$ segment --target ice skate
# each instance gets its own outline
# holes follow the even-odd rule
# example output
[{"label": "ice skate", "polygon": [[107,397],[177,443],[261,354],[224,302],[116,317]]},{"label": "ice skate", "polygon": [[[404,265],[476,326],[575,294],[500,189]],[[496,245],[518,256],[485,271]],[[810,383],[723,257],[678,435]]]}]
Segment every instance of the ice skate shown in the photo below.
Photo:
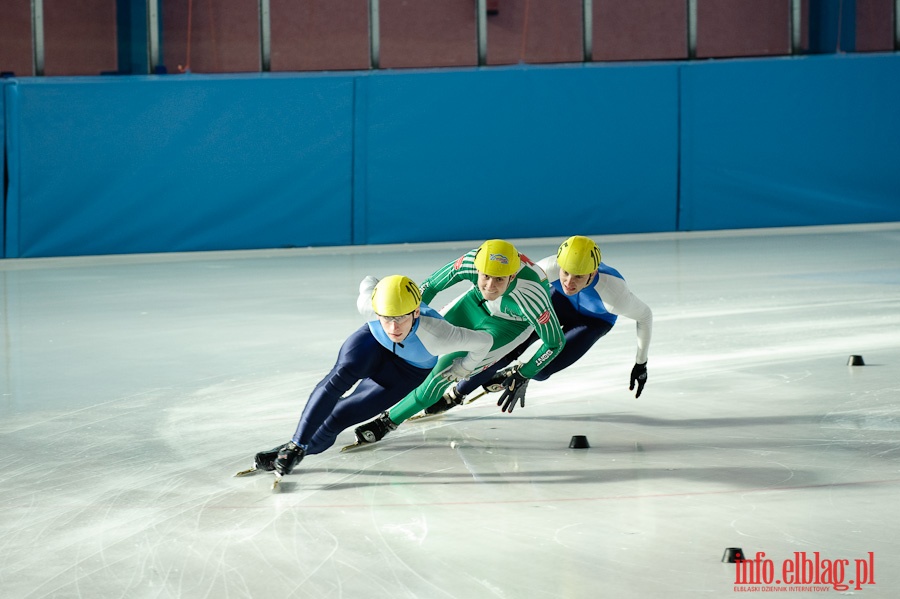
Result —
[{"label": "ice skate", "polygon": [[291,473],[295,466],[300,463],[305,456],[305,450],[292,441],[281,447],[273,464],[276,475],[284,476]]},{"label": "ice skate", "polygon": [[254,464],[251,468],[237,472],[234,476],[239,477],[251,475],[261,471],[271,471],[275,470],[274,463],[280,451],[290,443],[286,443],[271,450],[257,453],[254,459]]},{"label": "ice skate", "polygon": [[384,412],[380,416],[373,420],[358,427],[354,431],[357,439],[355,443],[344,447],[341,451],[347,451],[359,447],[373,444],[381,440],[387,433],[396,429],[398,425],[392,422],[389,417],[388,412]]},{"label": "ice skate", "polygon": [[418,419],[441,414],[463,403],[466,396],[458,391],[456,385],[451,385],[445,393],[432,405],[426,408],[422,414],[415,416],[410,419]]}]

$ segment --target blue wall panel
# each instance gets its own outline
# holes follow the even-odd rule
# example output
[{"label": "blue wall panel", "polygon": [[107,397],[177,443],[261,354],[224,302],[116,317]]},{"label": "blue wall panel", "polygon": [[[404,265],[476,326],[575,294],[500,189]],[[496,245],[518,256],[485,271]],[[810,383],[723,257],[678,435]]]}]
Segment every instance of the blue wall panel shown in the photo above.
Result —
[{"label": "blue wall panel", "polygon": [[359,120],[367,125],[357,153],[357,185],[365,188],[364,208],[357,209],[358,243],[408,242],[506,237],[567,236],[577,232],[615,233],[674,230],[677,188],[678,114],[677,65],[598,66],[413,72],[378,72],[368,77],[358,101]]},{"label": "blue wall panel", "polygon": [[7,256],[34,256],[232,249],[341,244],[351,243],[353,78],[349,77],[213,77],[193,76],[22,80],[18,83],[14,141],[9,150],[17,155],[21,173],[9,201],[15,204],[17,234],[7,241]]},{"label": "blue wall panel", "polygon": [[833,56],[685,64],[682,73],[682,175],[680,229],[689,230],[875,222],[900,219],[900,55],[848,56]]},{"label": "blue wall panel", "polygon": [[562,237],[578,232],[615,233],[900,221],[900,53],[653,64],[628,64],[289,75],[37,78],[4,81],[5,156],[9,170],[3,249],[6,257],[17,257],[439,241],[496,237]]}]

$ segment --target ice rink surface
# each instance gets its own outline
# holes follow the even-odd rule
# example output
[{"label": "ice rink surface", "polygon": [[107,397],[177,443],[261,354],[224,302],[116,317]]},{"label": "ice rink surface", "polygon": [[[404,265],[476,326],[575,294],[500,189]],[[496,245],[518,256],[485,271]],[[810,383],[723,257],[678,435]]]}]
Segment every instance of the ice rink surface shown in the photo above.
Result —
[{"label": "ice rink surface", "polygon": [[[900,223],[735,232],[598,236],[604,258],[655,312],[647,386],[638,400],[627,389],[636,343],[634,322],[625,318],[575,366],[529,389],[525,408],[503,415],[490,395],[433,420],[407,422],[374,448],[341,454],[353,431],[344,431],[334,449],[305,459],[277,495],[270,492],[271,475],[232,478],[257,452],[288,441],[312,386],[329,370],[345,337],[360,325],[354,302],[361,277],[403,273],[418,281],[478,243],[46,259],[0,260],[0,592],[3,599],[76,598],[565,598],[730,597],[752,592],[791,591],[790,596],[900,597],[900,233]],[[720,561],[729,546],[756,557],[763,584],[736,584],[736,566]],[[787,561],[813,570],[818,551],[820,585],[782,582]],[[553,253],[562,238],[513,241],[534,260]],[[586,435],[590,449],[568,449],[572,435]],[[865,366],[847,366],[849,355],[863,355]],[[435,308],[463,289],[439,295]]]}]

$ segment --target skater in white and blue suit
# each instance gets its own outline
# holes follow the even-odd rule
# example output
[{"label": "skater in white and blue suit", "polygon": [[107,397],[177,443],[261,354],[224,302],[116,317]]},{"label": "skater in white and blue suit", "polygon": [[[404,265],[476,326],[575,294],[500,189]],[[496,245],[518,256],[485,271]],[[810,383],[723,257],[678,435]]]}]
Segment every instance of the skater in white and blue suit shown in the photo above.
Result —
[{"label": "skater in white and blue suit", "polygon": [[[388,409],[411,392],[424,381],[438,361],[438,356],[458,352],[469,352],[457,358],[439,374],[452,382],[467,377],[473,372],[491,349],[493,338],[487,333],[454,326],[421,300],[420,289],[407,276],[393,275],[380,280],[367,276],[360,284],[357,308],[367,321],[343,343],[333,368],[311,393],[292,439],[282,446],[256,455],[255,466],[261,470],[274,470],[282,475],[289,474],[305,455],[321,453],[333,445],[338,434],[350,426],[366,420]],[[357,386],[348,396],[343,396],[358,382]]]},{"label": "skater in white and blue suit", "polygon": [[[617,321],[618,315],[636,320],[637,348],[635,362],[629,381],[629,390],[636,390],[636,397],[640,396],[647,379],[647,365],[653,318],[651,309],[631,292],[622,275],[615,269],[601,262],[601,251],[592,239],[582,236],[573,236],[561,244],[556,255],[549,256],[535,263],[546,273],[551,289],[551,301],[565,336],[565,346],[559,355],[534,376],[534,380],[545,380],[579,360],[596,342],[610,331]],[[500,391],[500,384],[516,366],[509,367],[536,339],[532,337],[492,367],[469,379],[462,380],[448,392],[428,413],[437,413],[459,404],[466,396],[482,386],[489,391]]]}]

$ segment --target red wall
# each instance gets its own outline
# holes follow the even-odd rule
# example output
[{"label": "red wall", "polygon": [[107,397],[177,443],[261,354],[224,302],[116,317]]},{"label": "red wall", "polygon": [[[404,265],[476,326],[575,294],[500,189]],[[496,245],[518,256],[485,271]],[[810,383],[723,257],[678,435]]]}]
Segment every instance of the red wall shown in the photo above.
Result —
[{"label": "red wall", "polygon": [[883,51],[892,51],[894,46],[893,16],[894,0],[856,0],[856,52]]},{"label": "red wall", "polygon": [[368,0],[271,0],[271,71],[361,70],[369,68],[369,31]]},{"label": "red wall", "polygon": [[[97,75],[105,71],[115,71],[117,67],[117,40],[115,0],[43,0],[44,28],[44,75]],[[0,12],[0,71],[14,71],[17,76],[30,76],[34,74],[31,26],[31,0],[3,0],[3,6]]]},{"label": "red wall", "polygon": [[487,63],[491,65],[524,63],[554,63],[581,62],[583,58],[582,0],[497,0],[497,13],[488,17],[487,39],[488,43]]},{"label": "red wall", "polygon": [[171,74],[188,69],[197,73],[245,72],[258,72],[260,68],[260,53],[258,3],[245,0],[166,0],[162,3],[163,45],[163,61]]},{"label": "red wall", "polygon": [[778,55],[790,54],[791,47],[790,10],[790,3],[785,0],[707,0],[698,2],[697,11],[697,58]]},{"label": "red wall", "polygon": [[477,64],[477,48],[474,0],[420,0],[416,2],[405,0],[380,0],[380,64],[381,68],[471,66]]},{"label": "red wall", "polygon": [[[260,71],[260,43],[257,0],[161,0],[164,60],[170,74],[186,67],[197,73],[252,72]],[[368,0],[271,0],[271,70],[278,71],[353,70],[369,68]],[[380,0],[380,67],[385,68],[474,66],[477,62],[476,0]],[[486,0],[491,11],[487,21],[488,65],[581,62],[583,55],[582,0]],[[687,59],[687,0],[593,0],[592,40],[594,61]],[[116,0],[45,0],[45,75],[86,75],[117,70]],[[789,0],[697,0],[697,58],[781,55],[790,53]],[[32,75],[31,0],[4,0],[0,29],[0,70],[23,76]],[[856,52],[893,51],[894,0],[856,0]],[[802,0],[803,11],[808,11],[809,0]],[[808,38],[804,24],[803,48]]]},{"label": "red wall", "polygon": [[630,0],[626,3],[619,0],[593,0],[593,61],[622,60],[677,59],[687,59],[687,0]]},{"label": "red wall", "polygon": [[7,72],[14,72],[19,76],[32,74],[32,58],[30,1],[18,1],[4,6],[0,20],[0,71]]}]

